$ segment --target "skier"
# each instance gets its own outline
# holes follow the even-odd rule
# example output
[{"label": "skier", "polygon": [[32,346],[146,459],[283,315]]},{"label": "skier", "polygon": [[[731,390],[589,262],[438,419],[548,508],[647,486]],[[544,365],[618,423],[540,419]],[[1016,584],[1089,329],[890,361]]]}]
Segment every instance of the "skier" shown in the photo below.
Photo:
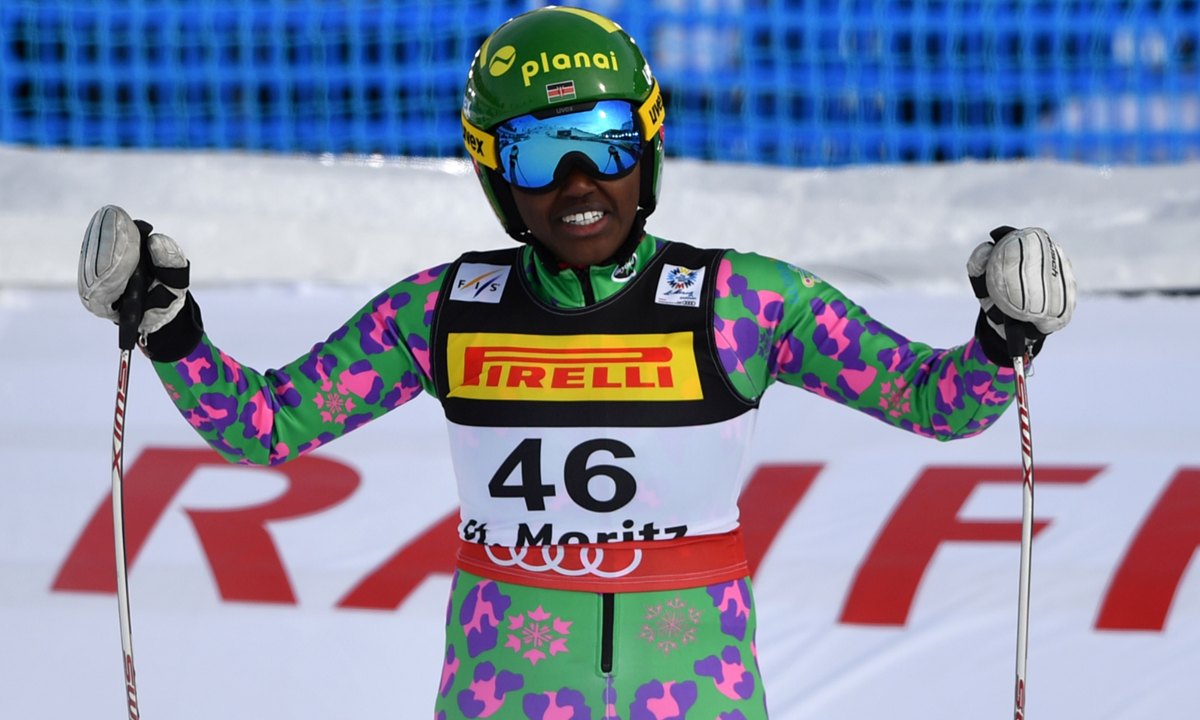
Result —
[{"label": "skier", "polygon": [[621,157],[621,153],[615,145],[608,145],[609,158],[609,164],[606,164],[605,168],[612,167],[616,168],[616,174],[621,174],[624,170],[624,164]]},{"label": "skier", "polygon": [[519,154],[520,148],[519,144],[512,144],[508,159],[509,169],[509,177],[517,177],[520,175],[519,162]]},{"label": "skier", "polygon": [[[813,273],[754,253],[693,247],[646,234],[643,223],[655,209],[662,169],[664,108],[658,83],[632,38],[605,17],[573,8],[546,7],[511,19],[484,41],[468,76],[462,116],[464,140],[489,203],[518,247],[466,255],[393,284],[308,353],[281,368],[259,373],[226,356],[204,330],[197,302],[188,291],[188,263],[178,243],[162,233],[146,237],[153,278],[140,343],[182,414],[211,445],[232,462],[276,465],[309,452],[426,392],[439,398],[447,419],[461,506],[461,544],[447,617],[445,666],[436,700],[436,718],[665,718],[685,715],[750,720],[768,716],[754,642],[756,617],[738,522],[739,466],[762,395],[776,381],[822,395],[902,429],[944,441],[974,435],[993,424],[1013,398],[1014,377],[1004,338],[1006,318],[1026,323],[1036,355],[1046,335],[1068,324],[1076,300],[1071,265],[1043,230],[1002,228],[972,253],[966,266],[982,308],[971,339],[958,347],[937,350],[894,333]],[[139,231],[125,211],[108,205],[92,218],[81,255],[80,296],[91,312],[110,319],[138,258]],[[608,145],[569,134],[581,114],[599,131],[638,127],[642,142],[632,149],[619,131]],[[503,152],[524,142],[521,176],[504,167]],[[625,161],[607,173],[614,147]],[[330,402],[343,402],[339,414],[323,411]]]}]

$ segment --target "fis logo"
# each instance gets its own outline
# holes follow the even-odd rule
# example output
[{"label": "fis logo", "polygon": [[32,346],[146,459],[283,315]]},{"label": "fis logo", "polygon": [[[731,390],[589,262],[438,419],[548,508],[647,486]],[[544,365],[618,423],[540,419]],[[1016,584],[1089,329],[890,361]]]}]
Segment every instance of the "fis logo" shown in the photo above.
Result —
[{"label": "fis logo", "polygon": [[491,333],[453,333],[448,337],[447,360],[451,387],[449,397],[489,400],[580,401],[668,401],[697,400],[703,398],[693,347],[693,333],[682,332],[667,334],[547,336]]},{"label": "fis logo", "polygon": [[668,265],[663,268],[660,278],[655,303],[676,306],[699,307],[705,268],[690,269],[679,266]]},{"label": "fis logo", "polygon": [[511,267],[476,263],[462,263],[452,283],[449,300],[471,302],[496,303],[500,301]]}]

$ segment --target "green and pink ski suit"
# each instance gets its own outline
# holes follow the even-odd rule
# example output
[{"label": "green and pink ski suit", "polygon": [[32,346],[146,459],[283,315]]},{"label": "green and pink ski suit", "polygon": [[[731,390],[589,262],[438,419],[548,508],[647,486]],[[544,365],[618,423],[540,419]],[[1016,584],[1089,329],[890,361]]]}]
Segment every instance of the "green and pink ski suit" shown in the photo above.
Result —
[{"label": "green and pink ski suit", "polygon": [[828,283],[798,267],[752,253],[698,249],[646,235],[625,263],[584,268],[556,267],[528,246],[465,256],[395,283],[302,357],[278,369],[257,373],[224,354],[206,335],[187,358],[154,366],[178,408],[205,440],[231,462],[273,466],[311,451],[427,392],[440,400],[446,413],[462,515],[459,558],[446,617],[446,651],[434,718],[667,720],[673,718],[749,720],[768,717],[755,646],[756,613],[737,520],[742,461],[762,394],[777,380],[854,408],[901,429],[941,440],[969,437],[992,425],[1014,398],[1014,371],[990,362],[975,339],[948,350],[913,342],[881,324]]}]

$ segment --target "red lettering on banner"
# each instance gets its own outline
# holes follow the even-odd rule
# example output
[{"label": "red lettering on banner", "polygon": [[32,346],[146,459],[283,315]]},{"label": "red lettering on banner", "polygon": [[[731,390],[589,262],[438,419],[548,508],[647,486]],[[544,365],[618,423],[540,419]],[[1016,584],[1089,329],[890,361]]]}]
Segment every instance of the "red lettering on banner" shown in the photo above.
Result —
[{"label": "red lettering on banner", "polygon": [[[189,461],[216,456],[215,450],[178,450],[146,449],[128,469],[123,478],[124,512],[127,565],[131,569],[148,535],[189,474],[192,466]],[[99,506],[63,564],[52,586],[53,590],[116,593],[115,546],[113,536],[112,500],[110,495]],[[174,463],[189,466],[188,472],[161,471],[172,464],[169,458],[177,458]]]},{"label": "red lettering on banner", "polygon": [[[460,521],[459,512],[455,510],[410,543],[403,547],[363,580],[338,603],[338,607],[395,610],[430,574],[451,574],[454,570],[459,541],[457,528]],[[739,500],[745,550],[752,577],[783,524],[806,493],[822,466],[818,465],[768,465],[759,467],[749,481]]]},{"label": "red lettering on banner", "polygon": [[[265,526],[266,521],[287,519],[323,511],[341,502],[357,488],[359,478],[352,468],[331,460],[306,455],[274,469],[289,479],[288,489],[277,499],[253,507],[215,510],[185,510],[196,529],[223,599],[294,604],[296,600],[282,562]],[[148,448],[132,464],[124,480],[127,559],[131,569],[152,529],[189,477],[202,465],[235,468],[213,450]],[[396,609],[429,574],[452,574],[457,553],[459,513],[456,509],[386,560],[340,600],[337,607]],[[749,570],[753,576],[782,526],[810,488],[822,465],[768,465],[759,467],[747,483],[739,502]],[[54,583],[53,590],[116,593],[111,497],[99,506],[63,564]]]},{"label": "red lettering on banner", "polygon": [[1178,587],[1200,541],[1200,468],[1185,468],[1179,470],[1166,487],[1129,546],[1122,561],[1114,575],[1103,602],[1095,628],[1105,630],[1129,630],[1162,631]]},{"label": "red lettering on banner", "polygon": [[[203,546],[223,599],[295,604],[291,584],[264,523],[313,514],[338,504],[356,489],[360,479],[354,469],[335,461],[308,455],[272,469],[288,478],[288,489],[274,501],[246,508],[214,510],[187,510]],[[234,467],[212,449],[176,449],[148,448],[138,458],[124,478],[126,549],[130,569],[154,525],[188,478],[201,466]],[[111,496],[100,505],[61,568],[53,586],[53,590],[116,593],[115,550],[112,531]]]},{"label": "red lettering on banner", "polygon": [[[973,490],[982,483],[1023,483],[1023,469],[1016,467],[947,467],[927,468],[915,482],[893,512],[858,571],[840,617],[842,623],[904,626],[920,582],[938,547],[948,541],[991,542],[1020,542],[1021,526],[1019,521],[960,520],[957,515]],[[1035,481],[1039,484],[1079,484],[1087,482],[1103,468],[1097,467],[1038,467]],[[1049,524],[1038,520],[1033,527],[1035,535]]]},{"label": "red lettering on banner", "polygon": [[747,560],[751,576],[755,575],[759,565],[785,522],[806,494],[823,465],[762,465],[757,468],[744,489],[739,499],[740,521]]},{"label": "red lettering on banner", "polygon": [[[921,580],[938,547],[945,542],[1020,542],[1019,521],[960,520],[958,514],[971,493],[982,483],[1022,483],[1021,467],[927,467],[897,506],[858,571],[842,611],[840,622],[879,625],[905,625]],[[215,510],[185,510],[197,531],[222,597],[227,600],[295,603],[288,575],[264,524],[319,512],[339,504],[355,490],[360,480],[353,469],[336,461],[308,456],[272,469],[288,479],[288,489],[274,500],[253,507]],[[1107,590],[1096,624],[1096,629],[1162,631],[1179,585],[1200,542],[1200,468],[1182,468],[1167,485],[1131,543]],[[124,478],[126,546],[131,569],[155,524],[191,475],[201,466],[233,467],[213,450],[148,448],[137,458]],[[338,603],[338,607],[396,609],[428,575],[453,573],[457,544],[457,509],[430,527],[364,578]],[[765,465],[756,469],[739,500],[749,571],[754,575],[774,540],[819,473],[822,465]],[[111,498],[103,500],[63,563],[53,584],[54,591],[116,592]],[[1084,484],[1101,471],[1099,467],[1038,467],[1037,484]],[[1048,526],[1048,521],[1035,522],[1035,534]]]},{"label": "red lettering on banner", "polygon": [[207,556],[222,597],[227,600],[295,604],[295,598],[285,569],[266,527],[267,521],[292,519],[320,512],[338,504],[352,494],[359,484],[359,476],[354,470],[342,463],[309,455],[273,468],[289,479],[289,487],[282,495],[267,503],[242,509],[186,510],[196,529]]},{"label": "red lettering on banner", "polygon": [[394,610],[431,574],[450,574],[454,571],[459,542],[457,528],[460,521],[460,512],[456,509],[436,524],[428,528],[417,538],[402,548],[364,579],[338,603],[337,607]]}]

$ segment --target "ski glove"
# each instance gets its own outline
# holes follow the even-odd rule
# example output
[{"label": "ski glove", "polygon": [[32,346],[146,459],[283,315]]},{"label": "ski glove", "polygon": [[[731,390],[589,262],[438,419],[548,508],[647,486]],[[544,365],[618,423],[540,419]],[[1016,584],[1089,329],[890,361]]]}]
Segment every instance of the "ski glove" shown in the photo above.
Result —
[{"label": "ski glove", "polygon": [[141,260],[143,247],[146,252],[149,285],[143,314],[138,327],[141,345],[152,360],[173,361],[185,356],[199,343],[202,332],[199,310],[188,291],[190,265],[180,246],[169,236],[153,232],[149,224],[141,220],[134,220],[120,207],[110,205],[101,208],[94,214],[85,234],[80,256],[78,272],[78,292],[84,307],[97,316],[118,322],[121,298],[131,277]]},{"label": "ski glove", "polygon": [[1070,322],[1076,302],[1076,284],[1069,259],[1042,228],[1017,229],[1004,225],[991,231],[992,241],[981,244],[973,252],[967,264],[968,275],[982,308],[975,332],[990,360],[1004,366],[1012,365],[1006,345],[1005,321],[1009,319],[1024,323],[1026,339],[1032,355],[1039,353],[1046,335],[1061,329]]}]

